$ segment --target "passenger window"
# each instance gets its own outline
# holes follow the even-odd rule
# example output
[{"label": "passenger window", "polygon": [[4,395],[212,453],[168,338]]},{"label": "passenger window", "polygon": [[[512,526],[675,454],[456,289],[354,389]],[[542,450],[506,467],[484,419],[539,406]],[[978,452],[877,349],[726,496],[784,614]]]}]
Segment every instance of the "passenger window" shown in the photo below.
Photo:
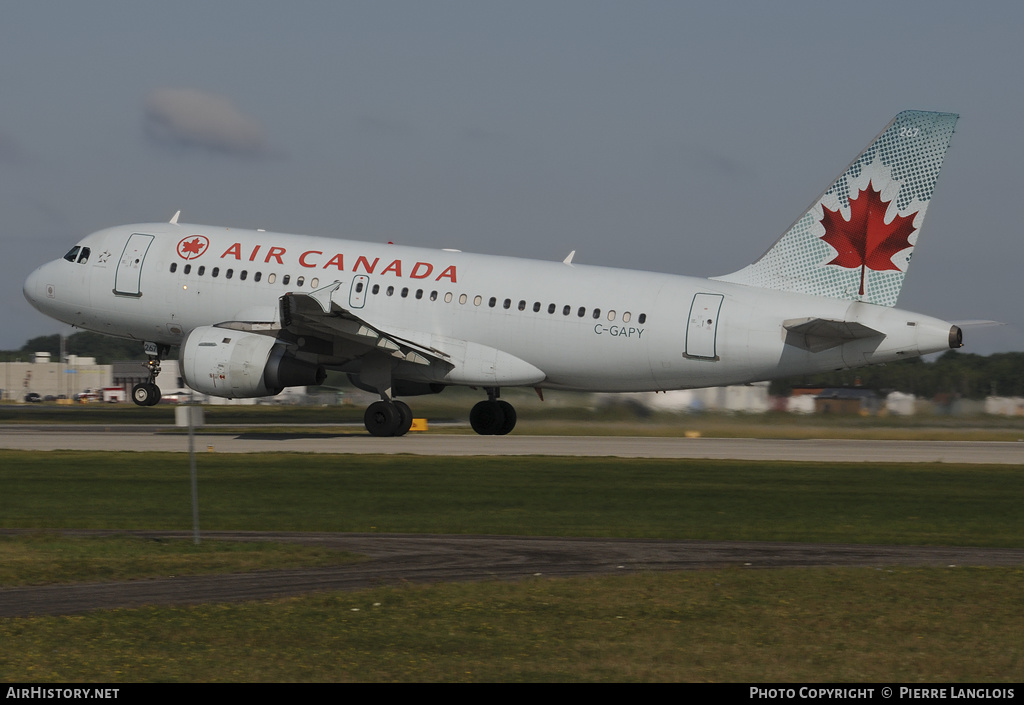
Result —
[{"label": "passenger window", "polygon": [[364,286],[363,282],[359,281],[361,282],[357,282],[355,289],[356,293],[361,293],[363,290]]},{"label": "passenger window", "polygon": [[258,283],[261,279],[261,272],[256,272],[254,276],[254,281]]},{"label": "passenger window", "polygon": [[283,276],[282,280],[282,284],[286,286],[290,283],[290,274],[287,274]]},{"label": "passenger window", "polygon": [[276,281],[276,273],[272,273],[268,275],[268,283],[273,285]]},{"label": "passenger window", "polygon": [[507,298],[506,298],[503,303],[503,308],[508,310],[511,306],[511,300]]},{"label": "passenger window", "polygon": [[408,287],[404,287],[401,292],[401,297],[403,298],[407,298],[409,292],[409,288]]},{"label": "passenger window", "polygon": [[170,266],[170,271],[171,273],[175,273],[177,269],[177,263],[173,262],[172,262]]},{"label": "passenger window", "polygon": [[638,318],[638,322],[643,325],[646,321],[646,315],[645,313],[641,313]]},{"label": "passenger window", "polygon": [[205,266],[201,266],[198,268],[198,272],[197,272],[199,276],[203,276],[205,272]]},{"label": "passenger window", "polygon": [[554,303],[550,303],[548,307],[548,313],[550,314],[554,314],[556,309],[556,305]]},{"label": "passenger window", "polygon": [[418,289],[416,292],[415,297],[418,300],[422,299],[424,293],[422,289]]},{"label": "passenger window", "polygon": [[596,319],[600,318],[600,315],[601,311],[599,308],[595,308],[593,312],[593,318]]},{"label": "passenger window", "polygon": [[304,283],[304,277],[300,276],[299,276],[296,281],[296,286],[298,287],[302,287]]},{"label": "passenger window", "polygon": [[311,287],[315,289],[319,286],[319,282],[318,278],[315,277],[311,279],[310,283]]},{"label": "passenger window", "polygon": [[625,323],[629,322],[631,318],[631,314],[628,311],[623,313],[622,317],[622,321]]},{"label": "passenger window", "polygon": [[392,286],[388,286],[386,291],[386,295],[390,297],[394,294],[394,287]]},{"label": "passenger window", "polygon": [[474,299],[474,305],[476,306],[480,306],[482,302],[482,298],[480,295],[476,295]]},{"label": "passenger window", "polygon": [[541,306],[540,302],[535,302],[533,306],[533,311],[535,312],[539,312],[541,307]]},{"label": "passenger window", "polygon": [[451,292],[447,292],[444,297],[444,301],[447,303],[451,303],[453,296]]},{"label": "passenger window", "polygon": [[585,307],[579,307],[578,312],[578,317],[584,317],[586,311]]},{"label": "passenger window", "polygon": [[226,270],[225,275],[226,279],[231,279],[233,275],[233,270],[229,268],[229,269]]},{"label": "passenger window", "polygon": [[183,269],[183,273],[187,275],[188,274],[190,274],[191,270],[191,266],[190,264],[186,264]]},{"label": "passenger window", "polygon": [[380,285],[374,285],[371,290],[372,294],[376,295],[379,294],[380,289]]},{"label": "passenger window", "polygon": [[607,314],[607,317],[609,321],[614,321],[616,316],[616,312],[613,310],[609,310]]},{"label": "passenger window", "polygon": [[518,310],[521,311],[525,311],[526,309],[526,301],[521,299],[518,305]]},{"label": "passenger window", "polygon": [[240,273],[240,280],[244,281],[247,277],[247,270],[242,270]]},{"label": "passenger window", "polygon": [[429,297],[431,301],[436,301],[438,295],[438,291],[432,291]]},{"label": "passenger window", "polygon": [[571,307],[569,305],[565,305],[563,309],[563,315],[566,316],[570,315],[571,311]]},{"label": "passenger window", "polygon": [[212,271],[212,275],[214,278],[218,277],[220,271],[218,267],[214,267]]},{"label": "passenger window", "polygon": [[465,294],[461,294],[459,298],[459,303],[464,305],[467,301],[469,297]]}]

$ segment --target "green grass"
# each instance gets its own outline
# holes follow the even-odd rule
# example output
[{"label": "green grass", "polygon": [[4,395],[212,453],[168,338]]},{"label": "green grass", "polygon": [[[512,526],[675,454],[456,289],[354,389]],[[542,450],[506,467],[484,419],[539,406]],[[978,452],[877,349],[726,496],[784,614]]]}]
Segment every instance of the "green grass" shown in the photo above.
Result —
[{"label": "green grass", "polygon": [[0,587],[81,582],[96,582],[215,573],[236,573],[260,570],[332,565],[359,560],[357,556],[323,547],[267,542],[202,541],[198,546],[190,540],[151,539],[125,536],[75,537],[52,532],[40,532],[27,535],[0,536]]},{"label": "green grass", "polygon": [[[9,682],[258,681],[471,681],[1020,682],[1024,676],[1024,572],[1021,568],[737,569],[504,583],[409,585],[250,603],[100,611],[74,616],[0,619],[0,680]],[[549,458],[443,458],[277,454],[254,455],[202,454],[198,457],[201,525],[206,529],[418,532],[1024,546],[1024,473],[1011,466],[891,465]],[[188,458],[181,454],[0,451],[0,524],[8,528],[190,529]],[[256,558],[209,541],[209,554],[132,538],[66,539],[49,533],[0,541],[0,557],[15,582],[48,582],[65,569],[78,579],[156,575],[196,568],[228,571],[252,559],[271,563],[283,558],[276,547],[260,547]],[[320,557],[297,554],[298,564],[314,564]]]},{"label": "green grass", "polygon": [[[1024,474],[1012,466],[963,466],[919,463],[878,465],[689,460],[628,460],[605,458],[508,457],[447,458],[300,454],[203,454],[198,455],[200,525],[207,530],[275,530],[494,534],[963,545],[1018,547],[1024,545],[1024,512],[1020,511]],[[192,523],[186,454],[1,451],[0,456],[0,528],[190,529]]]},{"label": "green grass", "polygon": [[0,620],[0,681],[91,682],[488,681],[727,681],[750,682],[1020,682],[1024,676],[1024,596],[1021,569],[821,569],[754,570],[739,569],[578,579],[383,588],[256,603],[119,610],[77,616]]}]

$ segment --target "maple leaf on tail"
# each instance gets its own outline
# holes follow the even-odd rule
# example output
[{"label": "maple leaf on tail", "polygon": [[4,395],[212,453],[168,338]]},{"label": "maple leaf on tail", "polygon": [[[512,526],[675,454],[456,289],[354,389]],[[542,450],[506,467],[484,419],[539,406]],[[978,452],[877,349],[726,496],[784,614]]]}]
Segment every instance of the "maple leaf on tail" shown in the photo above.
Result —
[{"label": "maple leaf on tail", "polygon": [[901,271],[892,261],[892,257],[900,251],[912,247],[909,238],[915,230],[913,223],[916,212],[906,216],[896,214],[891,223],[885,223],[885,215],[891,201],[882,202],[879,190],[874,189],[873,183],[869,183],[869,187],[850,199],[850,220],[844,219],[838,207],[834,212],[824,207],[821,222],[827,232],[820,238],[837,250],[837,256],[827,263],[850,269],[861,267],[860,296],[865,294],[865,270],[880,271]]}]

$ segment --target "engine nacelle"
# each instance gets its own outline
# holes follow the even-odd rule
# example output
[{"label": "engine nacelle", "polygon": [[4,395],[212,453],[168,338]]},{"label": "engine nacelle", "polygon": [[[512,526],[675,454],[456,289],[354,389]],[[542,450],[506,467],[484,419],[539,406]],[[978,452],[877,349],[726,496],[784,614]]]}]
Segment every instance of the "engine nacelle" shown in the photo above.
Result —
[{"label": "engine nacelle", "polygon": [[317,385],[322,384],[327,374],[322,366],[297,359],[289,350],[287,344],[273,337],[248,332],[210,326],[204,326],[191,330],[181,347],[179,360],[182,375],[188,387],[205,394],[229,398],[246,398],[277,395],[284,387]]}]

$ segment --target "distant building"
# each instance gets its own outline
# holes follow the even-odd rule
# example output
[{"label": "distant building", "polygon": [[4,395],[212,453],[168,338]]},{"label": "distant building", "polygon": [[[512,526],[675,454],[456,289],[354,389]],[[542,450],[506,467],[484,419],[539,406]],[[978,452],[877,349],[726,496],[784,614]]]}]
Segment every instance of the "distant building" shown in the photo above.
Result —
[{"label": "distant building", "polygon": [[716,411],[747,413],[765,413],[771,409],[771,401],[768,394],[769,382],[741,385],[657,392],[597,395],[613,403],[629,402],[654,411],[685,412]]},{"label": "distant building", "polygon": [[816,414],[876,415],[880,406],[879,397],[875,391],[862,388],[826,388],[814,397]]},{"label": "distant building", "polygon": [[111,369],[109,365],[96,365],[95,358],[70,355],[65,363],[51,362],[49,354],[38,353],[33,356],[34,362],[0,362],[0,382],[3,400],[22,401],[30,394],[38,395],[40,399],[70,399],[89,390],[98,390],[111,385]]}]

